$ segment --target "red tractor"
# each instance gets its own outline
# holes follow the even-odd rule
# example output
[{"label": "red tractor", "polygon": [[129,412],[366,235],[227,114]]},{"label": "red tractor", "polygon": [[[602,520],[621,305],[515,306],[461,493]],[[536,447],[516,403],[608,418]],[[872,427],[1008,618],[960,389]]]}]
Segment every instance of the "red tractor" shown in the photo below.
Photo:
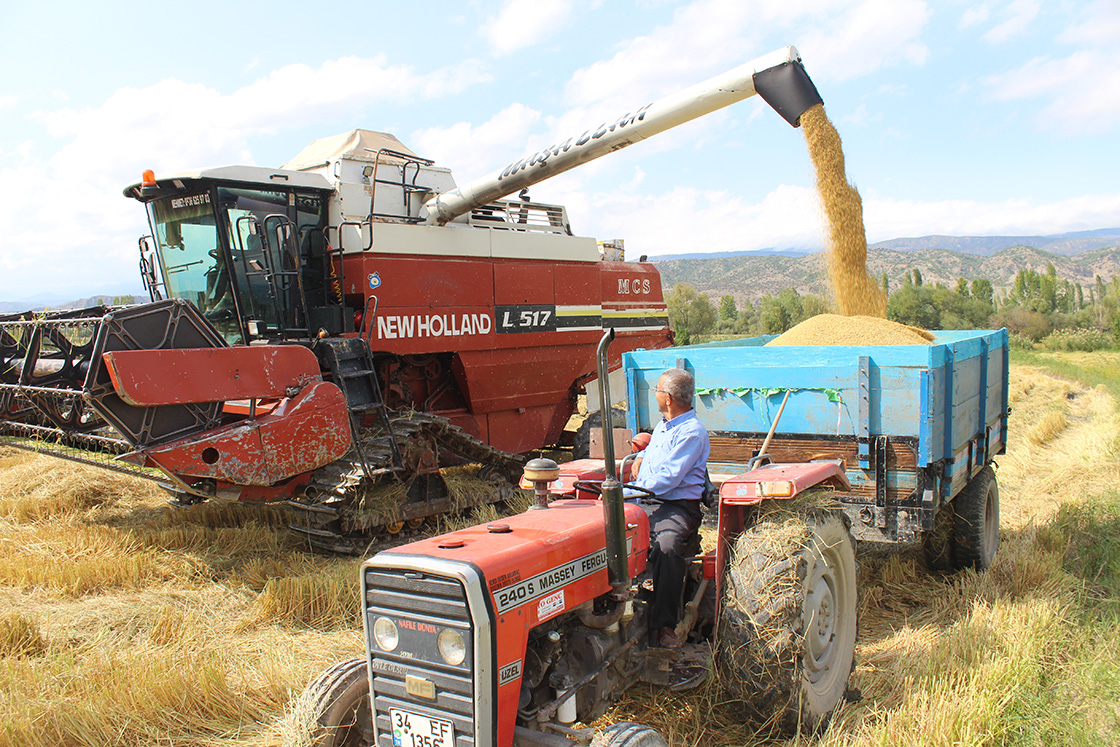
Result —
[{"label": "red tractor", "polygon": [[[649,262],[624,262],[616,248],[573,235],[564,207],[530,201],[526,189],[539,181],[759,92],[792,123],[818,98],[794,48],[786,48],[686,91],[644,106],[528,156],[481,180],[457,188],[449,170],[415,154],[390,135],[360,130],[315,142],[283,168],[229,167],[158,176],[149,171],[124,193],[145,205],[153,233],[141,239],[141,272],[153,302],[146,305],[0,317],[0,439],[9,444],[138,474],[163,482],[179,505],[215,498],[257,502],[286,501],[301,513],[296,527],[318,548],[361,553],[378,530],[392,532],[472,502],[501,500],[530,451],[560,442],[579,395],[595,376],[594,345],[605,327],[618,331],[611,369],[624,351],[668,346],[672,340],[659,275]],[[482,463],[493,488],[461,500],[449,495],[442,468],[466,462]]]},{"label": "red tractor", "polygon": [[[597,730],[589,727],[632,683],[650,682],[681,689],[700,684],[715,666],[747,717],[785,731],[820,727],[847,694],[856,637],[856,559],[846,517],[827,492],[850,487],[839,460],[779,465],[757,459],[754,468],[723,483],[717,505],[716,549],[691,561],[678,636],[687,643],[677,650],[647,646],[649,520],[640,506],[623,501],[611,440],[604,434],[605,480],[564,482],[556,463],[540,458],[527,463],[524,478],[535,486],[539,503],[525,513],[381,552],[362,565],[361,582],[367,655],[334,666],[310,685],[302,698],[317,720],[314,736],[319,747],[459,747],[463,745],[535,745],[555,747],[577,743],[616,747],[654,747],[666,744],[654,730],[631,722]],[[605,380],[610,330],[601,343],[600,371]],[[549,501],[550,489],[576,492],[579,498]]]}]

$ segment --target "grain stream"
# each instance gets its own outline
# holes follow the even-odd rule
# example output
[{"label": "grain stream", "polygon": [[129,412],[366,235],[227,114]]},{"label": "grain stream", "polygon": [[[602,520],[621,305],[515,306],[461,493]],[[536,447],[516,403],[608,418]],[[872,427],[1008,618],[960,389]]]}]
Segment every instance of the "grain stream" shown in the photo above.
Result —
[{"label": "grain stream", "polygon": [[844,156],[840,137],[825,113],[823,105],[818,104],[801,115],[801,124],[816,173],[818,190],[828,224],[828,267],[838,312],[846,316],[886,317],[886,295],[866,269],[867,247],[861,199],[858,190],[847,181]]}]

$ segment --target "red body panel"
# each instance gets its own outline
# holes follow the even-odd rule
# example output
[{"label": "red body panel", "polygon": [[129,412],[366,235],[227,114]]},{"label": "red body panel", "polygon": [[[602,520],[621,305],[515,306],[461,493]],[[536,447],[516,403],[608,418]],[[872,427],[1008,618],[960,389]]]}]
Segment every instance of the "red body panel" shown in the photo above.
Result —
[{"label": "red body panel", "polygon": [[300,346],[270,346],[229,347],[114,351],[103,355],[114,388],[125,402],[139,406],[210,402],[251,398],[286,396],[287,390],[321,378],[318,360],[310,349]]},{"label": "red body panel", "polygon": [[[524,659],[529,631],[540,623],[610,592],[606,567],[603,506],[600,501],[564,500],[552,503],[548,509],[533,510],[487,525],[480,525],[396,548],[388,552],[423,556],[470,563],[482,571],[495,612],[496,671]],[[626,505],[630,572],[634,577],[646,568],[649,540],[648,517],[638,505]],[[497,744],[512,744],[521,683],[520,676],[497,687],[498,713]],[[508,527],[509,532],[494,532],[489,527]]]},{"label": "red body panel", "polygon": [[[427,365],[423,356],[447,354],[461,400],[459,407],[445,397],[434,409],[461,427],[500,449],[520,454],[556,441],[574,407],[574,394],[579,383],[596,372],[594,353],[605,326],[615,326],[618,334],[610,350],[610,367],[618,367],[623,351],[666,347],[671,341],[659,275],[650,264],[381,254],[373,252],[347,255],[345,268],[350,304],[364,308],[367,297],[376,296],[360,332],[369,339],[373,352],[415,357],[417,367]],[[408,386],[390,390],[407,404],[424,410],[432,390],[446,392],[443,379],[434,379],[428,387]]]},{"label": "red body panel", "polygon": [[174,474],[217,479],[241,485],[267,486],[323,466],[341,457],[351,446],[351,430],[345,401],[340,389],[333,383],[318,381],[309,384],[296,396],[282,402],[269,413],[254,420],[236,423],[149,451],[148,458]]}]

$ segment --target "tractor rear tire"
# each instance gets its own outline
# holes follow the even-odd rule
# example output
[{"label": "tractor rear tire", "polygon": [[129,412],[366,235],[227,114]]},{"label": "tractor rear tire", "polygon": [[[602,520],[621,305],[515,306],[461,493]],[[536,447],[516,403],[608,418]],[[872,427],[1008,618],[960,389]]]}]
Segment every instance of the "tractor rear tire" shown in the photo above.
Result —
[{"label": "tractor rear tire", "polygon": [[310,727],[311,745],[315,747],[365,747],[374,741],[368,676],[365,659],[359,658],[340,662],[324,672],[309,685],[300,696],[300,702],[297,708],[306,717]]},{"label": "tractor rear tire", "polygon": [[590,747],[669,747],[667,740],[658,732],[647,726],[632,722],[621,722],[612,725],[596,733],[592,740]]},{"label": "tractor rear tire", "polygon": [[999,540],[999,498],[998,487],[994,471],[989,464],[971,480],[955,499],[954,548],[955,565],[958,569],[973,568],[980,571],[986,570],[994,562]]},{"label": "tractor rear tire", "polygon": [[789,509],[764,516],[738,537],[730,557],[720,615],[717,649],[721,678],[730,695],[742,702],[745,717],[776,734],[811,733],[823,727],[846,695],[854,661],[858,608],[857,567],[854,543],[842,512],[816,509],[796,513]]}]

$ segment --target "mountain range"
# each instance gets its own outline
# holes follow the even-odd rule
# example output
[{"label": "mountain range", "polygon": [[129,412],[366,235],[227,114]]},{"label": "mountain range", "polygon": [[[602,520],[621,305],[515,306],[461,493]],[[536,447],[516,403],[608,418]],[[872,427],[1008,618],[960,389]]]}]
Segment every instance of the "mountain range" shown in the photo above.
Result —
[{"label": "mountain range", "polygon": [[[961,276],[968,280],[986,277],[997,292],[1011,287],[1018,272],[1025,268],[1044,274],[1052,263],[1058,276],[1086,287],[1093,283],[1097,275],[1107,280],[1120,273],[1120,245],[1086,251],[1070,256],[1021,245],[1001,249],[988,256],[938,248],[903,251],[888,249],[868,249],[868,272],[877,280],[886,272],[890,289],[896,289],[902,284],[904,275],[913,268],[920,269],[924,284],[940,283],[953,288]],[[679,282],[687,282],[714,300],[731,294],[739,304],[746,298],[753,302],[766,295],[776,296],[783,288],[793,288],[800,294],[828,295],[826,257],[822,252],[798,257],[774,256],[746,256],[679,259],[656,262],[666,292]]]}]

